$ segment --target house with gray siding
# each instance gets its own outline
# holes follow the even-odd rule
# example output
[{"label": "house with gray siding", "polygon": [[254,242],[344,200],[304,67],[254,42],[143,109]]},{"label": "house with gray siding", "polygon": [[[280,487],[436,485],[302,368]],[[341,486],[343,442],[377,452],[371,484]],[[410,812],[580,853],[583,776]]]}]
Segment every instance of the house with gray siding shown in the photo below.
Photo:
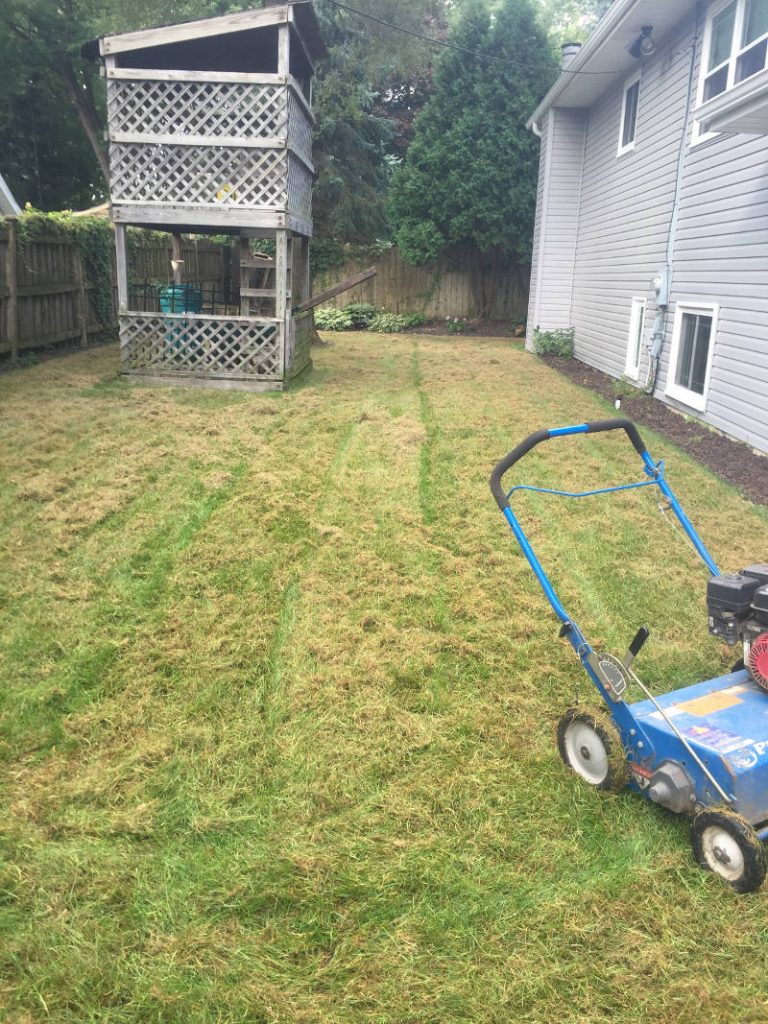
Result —
[{"label": "house with gray siding", "polygon": [[542,138],[529,313],[529,347],[535,330],[575,328],[575,357],[617,378],[626,378],[670,405],[768,453],[768,0],[719,0],[694,4],[687,0],[616,0],[581,49],[565,46],[563,72],[530,119],[528,126]]}]

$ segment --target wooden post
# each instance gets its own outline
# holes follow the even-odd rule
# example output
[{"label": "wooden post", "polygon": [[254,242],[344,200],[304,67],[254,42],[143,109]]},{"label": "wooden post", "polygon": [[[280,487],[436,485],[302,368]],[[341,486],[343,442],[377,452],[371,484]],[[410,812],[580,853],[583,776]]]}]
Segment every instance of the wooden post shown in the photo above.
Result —
[{"label": "wooden post", "polygon": [[80,348],[88,347],[88,306],[86,297],[84,267],[79,250],[73,244],[72,249],[74,280],[77,289],[76,296],[78,321],[80,330]]},{"label": "wooden post", "polygon": [[250,287],[251,277],[250,269],[242,266],[243,262],[250,258],[250,239],[246,237],[242,237],[237,240],[238,248],[238,287],[241,291],[240,300],[240,312],[242,316],[251,316],[251,298],[242,296],[242,289],[245,287]]},{"label": "wooden post", "polygon": [[288,75],[290,72],[290,27],[288,23],[280,25],[278,36],[278,64],[277,73],[280,75]]},{"label": "wooden post", "polygon": [[13,364],[18,361],[19,326],[18,309],[17,244],[17,222],[15,217],[8,217],[6,221],[8,230],[6,266],[6,279],[8,291],[7,310],[7,330],[10,346],[10,357]]},{"label": "wooden post", "polygon": [[181,285],[184,264],[182,246],[182,240],[181,235],[177,233],[173,233],[171,237],[172,255],[172,264],[174,285]]},{"label": "wooden post", "polygon": [[127,312],[129,299],[128,292],[128,274],[126,240],[126,229],[124,225],[118,223],[115,227],[116,259],[116,268],[118,303],[118,312]]},{"label": "wooden post", "polygon": [[282,369],[287,370],[291,363],[291,334],[290,325],[291,317],[288,296],[288,259],[289,231],[280,228],[276,233],[275,282],[275,315],[283,324],[282,346],[283,350]]}]

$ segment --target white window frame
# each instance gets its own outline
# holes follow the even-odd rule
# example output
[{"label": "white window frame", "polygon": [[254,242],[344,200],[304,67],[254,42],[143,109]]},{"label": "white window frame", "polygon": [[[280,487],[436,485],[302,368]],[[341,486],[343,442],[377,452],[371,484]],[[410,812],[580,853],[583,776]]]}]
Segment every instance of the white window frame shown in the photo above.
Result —
[{"label": "white window frame", "polygon": [[[641,77],[639,70],[625,81],[622,93],[621,108],[617,155],[621,155],[624,153],[634,150],[637,136],[637,130],[640,107],[640,89],[639,85]],[[632,87],[638,83],[637,104],[635,114],[635,132],[631,141],[624,145],[623,141],[625,122],[627,103],[627,94]]]},{"label": "white window frame", "polygon": [[[710,383],[713,358],[716,345],[719,313],[719,305],[683,300],[676,304],[672,341],[666,381],[665,394],[686,406],[700,412],[705,412]],[[703,393],[696,392],[677,384],[676,379],[684,314],[698,314],[711,317],[712,321]]]},{"label": "white window frame", "polygon": [[[706,78],[712,73],[708,68],[714,18],[733,2],[737,3],[731,51],[728,60],[728,71],[726,87],[720,95],[724,95],[741,83],[736,83],[735,78],[738,59],[742,52],[755,46],[763,39],[768,37],[767,32],[742,48],[740,41],[743,33],[746,5],[746,0],[723,0],[711,6],[707,13],[700,62],[698,90],[697,95],[697,108],[703,105]],[[718,137],[721,133],[706,130],[701,122],[696,122],[693,135],[693,144]],[[768,55],[765,62],[768,69]]]},{"label": "white window frame", "polygon": [[[637,382],[640,377],[640,369],[642,361],[643,340],[647,307],[647,300],[643,297],[633,297],[631,301],[630,321],[629,326],[625,367],[625,375],[631,380]],[[637,345],[637,359],[635,363],[635,347],[639,336],[639,345]]]}]

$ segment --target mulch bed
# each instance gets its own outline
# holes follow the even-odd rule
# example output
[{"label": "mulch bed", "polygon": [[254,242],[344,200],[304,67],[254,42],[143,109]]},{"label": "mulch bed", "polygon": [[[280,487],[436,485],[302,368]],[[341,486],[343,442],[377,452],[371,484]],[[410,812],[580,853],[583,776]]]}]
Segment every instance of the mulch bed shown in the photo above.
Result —
[{"label": "mulch bed", "polygon": [[[768,505],[768,458],[755,453],[748,445],[716,433],[694,421],[689,421],[661,401],[642,393],[622,398],[620,415],[625,416],[639,425],[646,426],[660,433],[727,482],[735,486],[755,504]],[[611,402],[616,400],[616,382],[614,378],[577,360],[553,356],[543,356],[544,361],[572,381],[595,392]]]}]

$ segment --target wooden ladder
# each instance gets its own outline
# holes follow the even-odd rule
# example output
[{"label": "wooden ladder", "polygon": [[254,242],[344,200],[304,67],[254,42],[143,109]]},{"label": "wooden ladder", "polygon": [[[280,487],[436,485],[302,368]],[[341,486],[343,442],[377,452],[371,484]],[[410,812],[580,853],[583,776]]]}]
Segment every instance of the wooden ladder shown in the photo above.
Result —
[{"label": "wooden ladder", "polygon": [[[240,312],[242,316],[253,317],[266,316],[280,318],[281,314],[278,310],[276,285],[277,269],[275,257],[257,253],[251,256],[249,239],[241,239],[240,254]],[[291,258],[291,245],[289,241],[287,264],[288,289],[285,299],[286,305],[290,308],[291,293],[290,288]]]}]

